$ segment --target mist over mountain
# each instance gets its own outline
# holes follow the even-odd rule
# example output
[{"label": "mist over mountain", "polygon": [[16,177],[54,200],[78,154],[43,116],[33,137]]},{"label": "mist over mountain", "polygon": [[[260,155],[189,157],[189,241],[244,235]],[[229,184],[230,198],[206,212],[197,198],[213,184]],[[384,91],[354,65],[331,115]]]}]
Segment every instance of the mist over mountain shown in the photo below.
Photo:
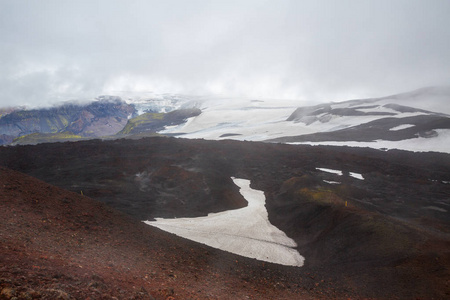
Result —
[{"label": "mist over mountain", "polygon": [[379,148],[396,148],[417,151],[431,151],[450,152],[450,130],[450,105],[450,87],[430,87],[406,93],[379,98],[365,99],[326,103],[310,106],[298,106],[292,101],[280,101],[244,100],[237,102],[223,102],[215,100],[201,102],[202,115],[189,119],[187,123],[161,131],[160,133],[175,135],[186,138],[227,139],[291,143],[313,143],[345,145]]},{"label": "mist over mountain", "polygon": [[19,108],[5,109],[0,117],[0,133],[2,137],[2,144],[21,144],[85,139],[90,138],[105,138],[140,137],[159,134],[187,138],[200,138],[216,140],[227,139],[290,143],[303,143],[345,145],[383,149],[395,148],[416,151],[427,151],[450,152],[450,117],[449,113],[450,87],[429,87],[405,93],[378,98],[364,99],[325,103],[312,106],[299,106],[299,101],[287,100],[266,100],[220,97],[205,97],[170,94],[124,95],[126,101],[117,96],[100,96],[93,102],[84,104],[68,103],[50,108],[28,110]]},{"label": "mist over mountain", "polygon": [[109,97],[107,98],[101,98],[97,101],[89,104],[73,104],[67,103],[59,106],[41,109],[36,109],[28,110],[20,109],[12,110],[8,113],[3,114],[0,118],[0,133],[2,137],[2,144],[6,144],[11,142],[16,138],[32,134],[60,133],[60,137],[66,135],[66,138],[96,137],[114,134],[125,126],[127,122],[135,113],[135,108],[116,97]]},{"label": "mist over mountain", "polygon": [[107,0],[0,0],[0,262],[0,299],[395,299],[450,299],[450,1],[396,0],[269,0],[164,0],[111,1]]},{"label": "mist over mountain", "polygon": [[450,5],[447,1],[424,2],[419,0],[375,1],[295,1],[290,0],[268,1],[253,0],[237,1],[137,1],[132,4],[100,0],[67,2],[49,0],[42,3],[30,3],[25,1],[5,0],[0,3],[1,34],[0,61],[2,69],[0,76],[0,107],[13,104],[32,106],[54,104],[66,99],[91,98],[104,94],[115,95],[115,91],[152,91],[156,93],[199,94],[220,94],[234,97],[296,99],[314,102],[307,105],[339,100],[374,97],[406,91],[423,86],[448,84],[450,80],[450,41],[448,12]]},{"label": "mist over mountain", "polygon": [[[191,96],[172,94],[123,95],[119,96],[104,95],[89,103],[66,102],[59,106],[30,110],[20,107],[1,110],[0,129],[4,138],[0,153],[0,178],[3,182],[4,215],[19,216],[22,223],[8,221],[9,246],[36,232],[22,229],[33,214],[21,213],[14,199],[16,189],[30,196],[37,191],[43,195],[38,198],[43,208],[48,197],[57,209],[38,211],[59,215],[50,221],[71,224],[70,214],[80,215],[77,202],[67,208],[67,198],[82,197],[84,205],[95,205],[94,199],[133,218],[133,222],[108,220],[108,224],[127,229],[137,240],[141,240],[138,224],[147,224],[175,234],[167,241],[159,241],[161,231],[148,230],[141,234],[164,245],[167,257],[141,259],[135,266],[158,263],[157,272],[169,270],[161,282],[175,287],[171,295],[186,296],[186,291],[172,280],[179,271],[189,280],[203,276],[209,253],[215,254],[216,274],[253,284],[263,281],[251,294],[273,295],[272,286],[281,281],[286,284],[275,292],[280,299],[292,299],[304,294],[328,298],[352,297],[381,298],[418,296],[444,298],[450,294],[448,287],[449,212],[450,118],[448,114],[449,88],[433,87],[385,97],[331,102],[305,106],[296,101]],[[39,290],[46,295],[55,291],[51,286],[42,287],[37,283],[43,275],[52,277],[52,272],[28,272],[25,277],[21,268],[13,265],[3,268],[15,282],[0,284],[1,289]],[[80,248],[86,245],[95,252],[99,250],[96,222],[108,214],[97,208],[90,211],[90,217],[78,219],[70,228],[90,241],[80,240]],[[95,273],[109,267],[105,247],[99,257],[77,247],[83,257],[79,264]],[[67,192],[56,191],[52,195],[42,194],[42,183],[32,181],[8,169],[19,171],[76,194],[59,199]],[[198,268],[192,269],[172,245],[187,243],[189,251],[201,251],[193,259]],[[67,293],[85,295],[89,293],[92,279],[81,277],[82,285],[59,288]],[[51,236],[43,236],[40,243],[65,247],[56,237],[68,230],[55,227]],[[62,274],[73,274],[66,266],[73,254],[69,251],[58,265],[48,261],[47,266],[59,269]],[[167,294],[154,288],[160,285],[152,277],[144,286],[154,295]],[[6,260],[17,260],[26,249],[12,251],[8,248]],[[60,251],[32,245],[48,257],[55,257]],[[115,277],[108,273],[94,279],[112,283]],[[208,286],[204,292],[225,299],[224,292],[213,291]],[[121,250],[136,258],[134,245]],[[231,286],[229,292],[247,293],[247,289]],[[29,264],[42,266],[32,254]],[[235,267],[242,260],[247,272]],[[117,290],[102,288],[111,295],[117,295]],[[20,196],[34,206],[33,197]],[[199,295],[204,293],[196,289],[188,294]],[[107,230],[116,239],[122,238]],[[127,289],[134,289],[134,280]],[[149,247],[139,244],[145,252]]]}]

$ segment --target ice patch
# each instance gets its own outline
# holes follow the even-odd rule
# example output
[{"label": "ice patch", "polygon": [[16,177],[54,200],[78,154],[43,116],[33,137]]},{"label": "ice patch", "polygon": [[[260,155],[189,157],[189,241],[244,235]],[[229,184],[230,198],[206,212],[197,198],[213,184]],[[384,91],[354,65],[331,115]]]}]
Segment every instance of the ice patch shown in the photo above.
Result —
[{"label": "ice patch", "polygon": [[396,131],[405,129],[410,128],[415,126],[417,125],[409,124],[404,124],[388,129],[391,131]]},{"label": "ice patch", "polygon": [[362,174],[353,172],[349,172],[349,174],[350,176],[360,180],[364,180],[364,176],[363,178]]},{"label": "ice patch", "polygon": [[447,212],[447,210],[439,207],[433,206],[428,206],[426,207],[422,207],[422,209],[429,209],[441,212]]},{"label": "ice patch", "polygon": [[352,141],[340,142],[335,141],[315,142],[303,142],[287,143],[295,145],[298,144],[321,145],[346,146],[353,147],[368,147],[382,150],[393,149],[397,149],[418,152],[427,152],[432,151],[437,152],[450,153],[450,129],[435,129],[439,136],[428,138],[415,138],[399,141],[395,141],[377,140],[373,142],[356,142]]},{"label": "ice patch", "polygon": [[236,254],[260,260],[284,265],[299,266],[303,266],[304,262],[304,258],[293,248],[297,247],[295,241],[286,236],[286,234],[271,224],[268,219],[268,213],[265,207],[265,197],[263,192],[250,188],[250,181],[245,179],[232,178],[235,184],[240,188],[240,192],[244,198],[248,201],[248,206],[244,208],[217,213],[210,213],[207,217],[167,219],[157,218],[156,221],[143,221],[147,224],[175,234],[185,238]]},{"label": "ice patch", "polygon": [[[392,118],[404,118],[431,114],[424,111],[406,112],[401,112],[384,105],[391,104],[415,104],[411,106],[423,109],[429,109],[435,104],[435,109],[441,113],[450,113],[450,105],[445,105],[450,91],[447,87],[445,90],[430,89],[375,99],[367,99],[363,101],[334,103],[330,104],[332,108],[353,108],[369,114],[356,116],[339,116],[328,113],[322,113],[316,116],[310,116],[314,122],[306,124],[300,121],[287,121],[294,111],[305,103],[288,100],[265,99],[266,101],[260,102],[260,100],[222,97],[211,97],[191,98],[172,95],[161,97],[161,107],[166,107],[166,103],[171,103],[178,106],[196,103],[195,107],[202,108],[202,113],[195,117],[189,118],[186,123],[173,127],[167,127],[158,133],[164,134],[177,135],[190,139],[201,138],[210,140],[231,139],[235,140],[262,141],[285,137],[305,135],[321,132],[330,132],[363,124],[386,117],[386,115],[373,115],[369,113],[387,113]],[[369,147],[382,150],[391,149],[397,149],[413,151],[430,151],[450,153],[450,129],[435,129],[438,135],[398,141],[389,141],[379,140],[371,142],[358,142],[354,141],[344,142],[319,142],[289,143],[294,144],[330,145],[360,147]],[[415,126],[409,123],[390,128],[391,132]]]},{"label": "ice patch", "polygon": [[397,115],[399,112],[387,107],[382,106],[378,105],[378,106],[370,108],[363,108],[353,107],[359,111],[367,113],[377,112],[378,113],[388,113]]},{"label": "ice patch", "polygon": [[344,175],[343,174],[343,172],[339,170],[330,169],[326,168],[315,168],[318,170],[325,172],[336,174],[340,176]]},{"label": "ice patch", "polygon": [[[326,168],[315,168],[318,170],[329,173],[336,174],[340,176],[344,175],[343,174],[343,172],[339,170],[330,169]],[[349,175],[354,178],[361,180],[364,180],[364,178],[361,173],[349,172]],[[340,184],[340,182],[328,181],[325,180],[323,181],[331,184]]]},{"label": "ice patch", "polygon": [[330,184],[335,184],[333,185],[340,184],[341,184],[341,182],[331,181],[323,180],[323,182]]}]

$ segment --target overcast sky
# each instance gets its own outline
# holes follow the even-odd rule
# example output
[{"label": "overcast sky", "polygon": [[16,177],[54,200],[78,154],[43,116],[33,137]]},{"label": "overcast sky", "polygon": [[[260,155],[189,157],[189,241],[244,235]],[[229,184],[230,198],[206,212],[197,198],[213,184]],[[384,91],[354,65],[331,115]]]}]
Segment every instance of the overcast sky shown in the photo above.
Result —
[{"label": "overcast sky", "polygon": [[314,101],[336,101],[354,98],[382,96],[428,86],[450,84],[450,1],[446,0],[338,0],[321,1],[281,0],[235,0],[213,1],[199,0],[123,1],[65,0],[44,1],[0,0],[0,106],[23,104],[42,105],[77,98],[92,98],[102,94],[113,94],[119,91],[196,94],[201,95],[215,94],[256,98],[278,98]]}]

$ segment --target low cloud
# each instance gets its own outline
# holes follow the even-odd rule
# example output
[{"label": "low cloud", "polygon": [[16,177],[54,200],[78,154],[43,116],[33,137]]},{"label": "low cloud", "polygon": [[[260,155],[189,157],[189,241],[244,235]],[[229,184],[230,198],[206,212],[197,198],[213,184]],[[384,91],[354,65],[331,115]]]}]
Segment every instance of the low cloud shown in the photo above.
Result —
[{"label": "low cloud", "polygon": [[381,96],[432,85],[448,85],[450,81],[450,22],[446,12],[450,11],[450,2],[446,1],[295,1],[142,1],[122,2],[100,1],[42,1],[38,2],[5,0],[0,3],[0,61],[2,68],[0,75],[1,106],[23,104],[40,106],[71,99],[93,98],[101,94],[125,90],[181,93],[202,95],[213,94],[259,98],[287,98],[315,102]]}]

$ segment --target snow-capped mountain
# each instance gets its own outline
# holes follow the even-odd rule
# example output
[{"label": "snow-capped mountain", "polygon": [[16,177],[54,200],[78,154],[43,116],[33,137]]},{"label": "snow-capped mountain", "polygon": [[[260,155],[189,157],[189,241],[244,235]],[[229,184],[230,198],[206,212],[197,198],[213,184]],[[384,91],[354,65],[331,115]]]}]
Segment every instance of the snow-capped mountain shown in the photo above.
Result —
[{"label": "snow-capped mountain", "polygon": [[[141,92],[143,93],[121,91],[116,93],[120,98],[125,100],[129,104],[134,106],[136,110],[138,115],[149,112],[152,113],[167,113],[176,110],[187,108],[196,108],[199,97],[189,96],[185,95],[168,93],[162,94],[158,94],[151,92]],[[105,97],[111,97],[110,95]]]},{"label": "snow-capped mountain", "polygon": [[91,138],[103,136],[112,135],[121,130],[135,113],[135,108],[131,105],[127,104],[118,97],[108,96],[101,96],[96,101],[84,104],[74,103],[66,103],[62,105],[48,108],[35,109],[15,108],[8,110],[3,110],[5,114],[0,114],[0,145],[5,144],[9,144],[15,139],[38,134],[53,134],[55,135],[45,137],[45,141],[71,138],[75,139],[84,137]]},{"label": "snow-capped mountain", "polygon": [[450,152],[450,87],[423,88],[422,89],[407,93],[380,98],[354,100],[300,107],[294,101],[275,101],[214,99],[200,103],[201,114],[190,119],[184,124],[167,128],[159,133],[181,136],[185,138],[228,139],[290,143],[305,143],[360,146],[378,148],[394,148],[417,151],[427,151]]},{"label": "snow-capped mountain", "polygon": [[[120,96],[99,96],[92,103],[83,105],[67,104],[57,108],[33,110],[4,110],[0,112],[0,143],[9,144],[15,138],[32,133],[80,133],[80,137],[103,136],[116,136],[159,133],[164,135],[215,140],[228,139],[298,144],[299,143],[354,146],[387,149],[395,148],[416,151],[450,152],[450,87],[432,87],[387,97],[324,103],[311,106],[304,106],[304,102],[289,100],[265,100],[219,97],[206,97],[171,94],[120,94]],[[89,126],[75,118],[67,118],[61,123],[59,119],[43,122],[42,113],[46,116],[53,111],[60,111],[62,107],[64,113],[78,116],[81,107],[85,107],[89,110],[83,114],[82,120],[90,120]],[[116,115],[113,111],[107,113],[109,122],[103,121],[106,116],[103,108],[101,115],[88,113],[90,108],[108,104],[113,109],[127,107],[126,114]],[[46,123],[55,125],[48,129]],[[50,141],[47,136],[42,141]]]}]

